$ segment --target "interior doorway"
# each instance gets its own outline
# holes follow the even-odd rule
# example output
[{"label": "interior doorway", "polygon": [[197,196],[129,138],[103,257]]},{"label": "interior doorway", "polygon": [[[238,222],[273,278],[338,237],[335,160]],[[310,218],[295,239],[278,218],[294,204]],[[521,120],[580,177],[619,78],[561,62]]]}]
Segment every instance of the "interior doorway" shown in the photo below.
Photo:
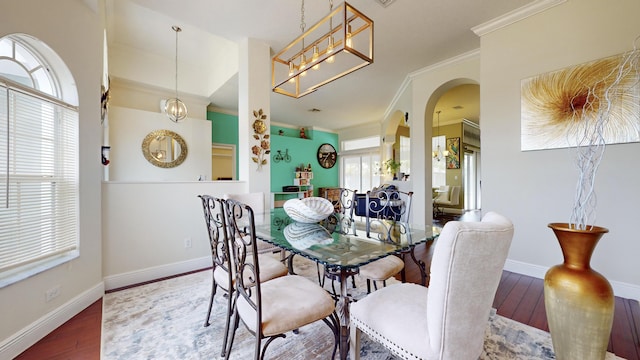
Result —
[{"label": "interior doorway", "polygon": [[233,144],[218,144],[214,143],[211,148],[212,164],[212,169],[211,180],[236,180],[236,146]]}]

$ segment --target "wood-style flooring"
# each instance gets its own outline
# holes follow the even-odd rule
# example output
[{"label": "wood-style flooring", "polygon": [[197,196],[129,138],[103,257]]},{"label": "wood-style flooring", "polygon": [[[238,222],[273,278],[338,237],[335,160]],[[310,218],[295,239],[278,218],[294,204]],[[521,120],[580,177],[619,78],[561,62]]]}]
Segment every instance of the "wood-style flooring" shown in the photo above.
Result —
[{"label": "wood-style flooring", "polygon": [[[85,360],[100,359],[102,300],[99,300],[58,328],[16,358],[20,360],[51,360]],[[548,331],[543,295],[543,280],[505,271],[504,270],[493,304],[500,315],[543,330]],[[608,351],[629,360],[640,360],[640,306],[637,301],[616,297],[614,321]],[[408,260],[406,268],[407,281],[420,283],[420,273],[416,265]],[[416,256],[429,264],[434,248],[428,244],[416,248]],[[470,213],[463,216],[463,220],[477,220],[477,214]]]}]

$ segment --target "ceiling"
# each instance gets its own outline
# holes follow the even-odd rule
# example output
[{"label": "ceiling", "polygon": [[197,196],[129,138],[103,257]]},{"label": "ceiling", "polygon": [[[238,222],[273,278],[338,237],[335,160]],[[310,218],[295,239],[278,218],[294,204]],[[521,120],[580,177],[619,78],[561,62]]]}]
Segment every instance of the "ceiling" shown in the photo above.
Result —
[{"label": "ceiling", "polygon": [[[170,26],[177,25],[184,29],[179,34],[180,79],[179,92],[208,98],[213,106],[237,112],[237,42],[250,37],[264,42],[271,47],[272,54],[285,46],[300,34],[301,0],[163,0],[107,0],[107,31],[109,42],[109,70],[118,77],[131,78],[135,81],[172,89],[175,85],[175,71],[128,74],[117,69],[123,65],[123,54],[135,54],[140,58],[175,64],[175,34]],[[466,0],[352,0],[348,2],[374,21],[374,63],[322,87],[318,91],[296,100],[276,93],[271,94],[271,121],[334,130],[375,121],[381,121],[408,74],[463,53],[479,48],[480,40],[470,29],[535,1],[533,0],[494,0],[488,1]],[[329,0],[306,0],[304,16],[307,28],[325,16],[329,10]],[[453,107],[458,100],[463,107],[478,109],[475,117],[479,117],[479,105],[468,104],[469,100],[453,98],[447,107]],[[446,123],[451,116],[472,117],[443,109],[440,122]],[[112,49],[120,53],[119,58],[112,61]]]}]

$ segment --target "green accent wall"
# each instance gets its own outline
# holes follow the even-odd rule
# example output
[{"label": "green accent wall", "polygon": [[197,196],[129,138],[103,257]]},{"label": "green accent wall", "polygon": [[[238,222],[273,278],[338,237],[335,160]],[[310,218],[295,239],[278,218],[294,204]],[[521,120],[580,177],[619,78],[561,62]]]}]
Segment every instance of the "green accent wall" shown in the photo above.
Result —
[{"label": "green accent wall", "polygon": [[[239,137],[238,122],[238,117],[235,115],[231,115],[217,112],[207,111],[207,120],[212,121],[212,131],[211,138],[212,143],[231,144],[235,145],[238,150]],[[236,155],[236,179],[239,179],[239,160]]]},{"label": "green accent wall", "polygon": [[[276,126],[271,126],[270,132],[271,136],[271,152],[269,162],[271,169],[271,176],[270,183],[272,192],[281,192],[283,186],[292,185],[295,174],[295,168],[302,164],[306,165],[311,164],[314,177],[311,182],[314,188],[314,195],[318,196],[318,187],[339,187],[339,156],[335,166],[329,170],[321,167],[317,160],[317,150],[323,143],[330,143],[338,152],[339,148],[338,134],[316,130],[305,129],[305,135],[307,139],[300,139],[300,129]],[[212,122],[212,143],[233,144],[238,148],[239,144],[238,116],[215,112],[207,111],[207,119]],[[274,162],[273,159],[279,149],[284,157],[286,149],[291,157],[291,162]],[[236,166],[237,170],[239,165],[237,160]]]},{"label": "green accent wall", "polygon": [[[323,187],[339,187],[339,157],[334,167],[329,169],[322,168],[317,160],[317,151],[320,146],[325,143],[331,144],[338,152],[338,135],[334,133],[307,129],[305,132],[307,139],[300,139],[300,130],[290,128],[275,126],[271,126],[271,192],[281,192],[283,186],[289,185],[293,185],[293,180],[295,176],[295,169],[303,163],[305,167],[310,163],[313,173],[313,178],[311,182],[314,188],[314,195],[318,196],[318,188]],[[292,161],[288,162],[283,161],[277,162],[273,161],[279,149],[283,157],[287,149]],[[282,135],[278,135],[280,130],[282,130]]]},{"label": "green accent wall", "polygon": [[239,138],[238,123],[238,117],[234,115],[230,115],[221,113],[207,111],[207,119],[212,122],[212,142],[214,143],[233,144],[238,145]]}]

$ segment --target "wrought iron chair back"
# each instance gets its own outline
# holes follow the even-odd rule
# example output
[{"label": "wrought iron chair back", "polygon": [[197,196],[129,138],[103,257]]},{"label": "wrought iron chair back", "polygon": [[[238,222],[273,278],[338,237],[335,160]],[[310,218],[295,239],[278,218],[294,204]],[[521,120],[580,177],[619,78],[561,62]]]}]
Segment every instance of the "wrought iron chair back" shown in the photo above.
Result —
[{"label": "wrought iron chair back", "polygon": [[[414,192],[406,192],[395,189],[379,189],[366,192],[365,212],[366,234],[369,238],[372,232],[376,233],[379,240],[390,241],[394,238],[392,231],[402,230],[402,226],[399,228],[396,222],[408,224],[410,220],[412,196]],[[394,227],[389,225],[394,223]]]},{"label": "wrought iron chair back", "polygon": [[[339,194],[337,200],[333,200],[335,212],[323,221],[326,228],[333,232],[337,232],[343,234],[356,234],[354,217],[356,205],[357,205],[356,196],[357,191],[355,190],[344,188],[338,188]],[[324,193],[325,197],[327,197],[328,193]]]},{"label": "wrought iron chair back", "polygon": [[204,325],[206,327],[210,325],[210,319],[214,298],[219,288],[227,294],[227,312],[223,344],[221,355],[225,355],[226,342],[230,324],[230,319],[232,311],[231,296],[233,289],[233,277],[229,267],[230,254],[229,251],[226,221],[224,213],[224,200],[208,195],[197,195],[201,200],[209,239],[212,262],[212,285],[207,314]]},{"label": "wrought iron chair back", "polygon": [[[256,337],[254,356],[254,360],[263,359],[270,343],[277,338],[284,338],[287,331],[295,331],[300,327],[318,320],[323,320],[332,330],[335,341],[332,358],[336,354],[339,322],[335,313],[335,305],[326,291],[307,279],[296,275],[288,275],[265,281],[260,279],[260,264],[258,260],[257,242],[254,213],[250,206],[235,200],[227,199],[224,206],[229,232],[231,260],[235,275],[235,290],[233,294],[234,323],[225,357],[229,358],[233,343],[235,331],[241,320],[249,332]],[[293,309],[297,306],[307,306],[313,308],[305,310]],[[262,339],[267,339],[263,347]]]}]

